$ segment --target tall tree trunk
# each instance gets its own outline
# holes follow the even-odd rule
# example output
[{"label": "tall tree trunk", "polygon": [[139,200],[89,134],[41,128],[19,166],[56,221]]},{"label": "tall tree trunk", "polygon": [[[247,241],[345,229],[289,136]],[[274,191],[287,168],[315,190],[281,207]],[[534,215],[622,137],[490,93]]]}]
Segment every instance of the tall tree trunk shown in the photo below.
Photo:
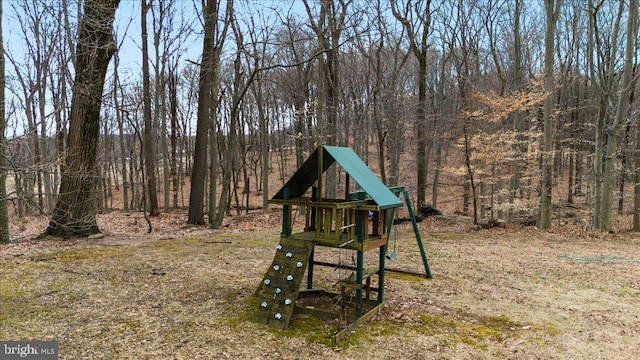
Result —
[{"label": "tall tree trunk", "polygon": [[194,150],[193,155],[193,167],[191,175],[191,186],[189,204],[188,224],[201,225],[205,224],[204,217],[204,191],[206,179],[207,163],[207,149],[208,135],[211,125],[210,103],[213,101],[211,93],[211,88],[213,80],[214,36],[218,10],[216,0],[208,0],[203,10],[204,22],[203,53],[200,68],[198,99],[197,121]]},{"label": "tall tree trunk", "polygon": [[[33,189],[36,182],[34,169],[36,169],[38,164],[35,161],[35,154],[40,151],[36,150],[37,144],[37,128],[35,125],[36,120],[34,118],[35,115],[33,91],[29,90],[24,81],[20,81],[23,83],[23,95],[25,99],[25,117],[27,122],[28,132],[27,138],[28,142],[28,151],[22,164],[28,169],[24,170],[22,195],[18,201],[23,202],[26,214],[33,214],[33,208],[32,199],[34,198]],[[13,68],[16,68],[15,63]]]},{"label": "tall tree trunk", "polygon": [[[427,73],[427,51],[429,46],[427,40],[430,32],[431,18],[431,0],[426,0],[424,9],[419,9],[417,5],[413,10],[408,2],[403,15],[398,8],[397,1],[393,0],[391,4],[392,13],[397,20],[401,22],[407,32],[411,49],[418,60],[418,101],[416,109],[415,129],[416,143],[416,153],[417,189],[417,202],[418,206],[425,202],[426,198],[427,176],[426,177],[427,165],[427,158],[426,149],[427,145],[426,118],[427,89],[426,85]],[[415,26],[408,19],[409,11],[416,11],[415,16],[420,19],[421,34],[417,34]]]},{"label": "tall tree trunk", "polygon": [[[262,85],[261,74],[257,75],[255,86],[253,87],[258,113],[260,144],[261,164],[262,168],[261,172],[262,176],[261,180],[262,194],[262,209],[264,213],[269,213],[269,207],[268,203],[269,197],[269,137],[267,124],[267,120],[264,109],[263,90]],[[296,154],[301,154],[303,150],[302,136],[301,135],[303,127],[303,109],[301,108],[297,111],[296,118],[296,124],[299,134],[296,134]],[[302,165],[302,163],[298,163],[298,167]]]},{"label": "tall tree trunk", "polygon": [[[469,141],[468,130],[468,123],[471,119],[467,118],[464,120],[463,131],[465,151],[465,162],[466,178],[469,180],[464,182],[470,186],[472,204],[473,206],[473,223],[478,225],[478,196],[474,177],[474,173],[471,167],[471,153]],[[468,205],[468,200],[466,200],[467,204],[465,204],[463,211],[467,213]],[[465,188],[465,194],[469,192]]]},{"label": "tall tree trunk", "polygon": [[[249,85],[249,82],[244,89],[241,89],[241,82],[243,75],[241,68],[241,54],[239,49],[243,49],[243,41],[242,36],[235,23],[231,23],[236,37],[236,42],[238,51],[234,63],[234,75],[232,99],[231,108],[229,118],[228,143],[225,152],[222,179],[222,186],[220,196],[215,214],[210,225],[211,228],[215,229],[219,228],[222,224],[226,210],[230,201],[231,183],[235,163],[237,142],[237,132],[240,108],[239,107],[244,94]],[[255,74],[255,72],[248,81],[250,82]]]},{"label": "tall tree trunk", "polygon": [[[212,228],[216,211],[216,204],[218,199],[217,192],[218,179],[220,163],[220,156],[218,128],[218,124],[219,122],[217,113],[218,101],[217,96],[212,95],[212,99],[209,103],[210,109],[209,111],[211,119],[209,139],[209,174],[208,183],[209,187],[208,204],[208,216],[209,226]],[[212,84],[212,93],[218,94],[218,82]],[[218,63],[215,65],[214,73],[216,78],[219,71]]]},{"label": "tall tree trunk", "polygon": [[[325,76],[326,85],[325,90],[326,94],[327,116],[327,127],[328,131],[326,144],[333,146],[340,145],[338,129],[338,109],[340,105],[340,97],[341,93],[340,80],[339,41],[344,25],[344,18],[346,14],[346,3],[341,1],[336,3],[334,0],[324,0],[321,5],[326,7],[328,37],[324,37],[328,42],[327,56]],[[326,178],[327,196],[331,198],[337,198],[337,182],[338,178],[336,166],[329,167]]]},{"label": "tall tree trunk", "polygon": [[177,87],[178,78],[177,69],[176,69],[170,65],[167,84],[169,100],[169,113],[171,123],[170,132],[170,157],[169,164],[170,170],[169,174],[171,178],[172,188],[172,206],[176,208],[178,207],[178,193],[179,189],[178,170],[178,116]]},{"label": "tall tree trunk", "polygon": [[567,194],[567,200],[566,200],[568,204],[573,204],[573,199],[574,191],[573,193],[574,177],[574,173],[575,155],[576,151],[573,147],[568,151],[570,151],[569,155],[568,174],[568,179],[567,183],[568,187]]},{"label": "tall tree trunk", "polygon": [[[217,93],[213,91],[218,85],[217,69],[219,62],[220,50],[223,45],[229,23],[230,9],[233,9],[233,1],[229,0],[227,4],[227,13],[223,29],[218,29],[217,25],[219,9],[219,2],[215,0],[207,0],[203,5],[204,28],[203,45],[203,53],[201,62],[199,79],[197,120],[195,142],[193,152],[193,161],[191,179],[191,187],[189,201],[189,207],[188,224],[204,225],[204,202],[207,167],[207,150],[208,136],[216,137],[217,128],[215,121],[211,120],[215,117],[215,104]],[[216,161],[215,154],[212,158],[212,165]],[[217,167],[212,166],[211,171],[217,171]],[[221,35],[216,39],[216,32]],[[211,222],[212,214],[208,214]]]},{"label": "tall tree trunk", "polygon": [[587,54],[591,79],[598,79],[599,81],[596,87],[598,98],[598,111],[595,126],[595,151],[593,164],[594,170],[593,189],[593,228],[603,230],[604,218],[602,212],[607,206],[602,203],[607,201],[604,188],[606,162],[610,159],[605,157],[607,136],[608,135],[606,127],[614,82],[618,48],[618,38],[623,9],[623,2],[619,2],[619,7],[609,39],[608,52],[608,59],[606,54],[602,55],[602,59],[596,64],[594,54],[603,50],[602,45],[603,39],[599,38],[603,32],[599,32],[598,13],[602,10],[603,2],[595,4],[589,0],[589,36],[587,46]]},{"label": "tall tree trunk", "polygon": [[[627,150],[629,143],[629,139],[631,128],[630,124],[626,124],[623,138],[622,151],[621,166],[619,171],[618,188],[619,199],[618,200],[618,209],[617,211],[619,215],[623,215],[624,205],[624,197],[626,177],[628,173],[629,166],[629,162],[627,154]],[[629,101],[629,105],[633,102]]]},{"label": "tall tree trunk", "polygon": [[[618,145],[621,139],[624,126],[624,121],[629,103],[629,96],[633,82],[633,58],[636,47],[636,36],[638,28],[638,0],[629,0],[629,14],[627,19],[626,44],[625,56],[620,87],[621,90],[618,96],[615,115],[613,122],[609,127],[605,153],[605,163],[602,189],[601,216],[601,221],[599,230],[608,231],[612,230],[611,216],[613,201],[613,195],[615,184],[615,166],[616,154],[618,150]],[[619,5],[623,7],[623,1]]]},{"label": "tall tree trunk", "polygon": [[[7,242],[10,240],[9,230],[7,200],[6,181],[7,173],[6,169],[5,152],[6,143],[5,134],[6,127],[5,110],[5,65],[3,39],[2,26],[0,26],[0,243]],[[2,22],[3,15],[2,6],[2,2],[0,2],[0,25]]]},{"label": "tall tree trunk", "polygon": [[99,186],[102,194],[97,194],[101,200],[99,200],[98,213],[102,212],[109,207],[108,202],[109,183],[110,183],[108,167],[109,163],[111,160],[111,144],[113,140],[111,136],[111,128],[109,125],[109,121],[102,121],[103,127],[102,133],[104,134],[100,154],[98,158],[99,166],[100,184]]},{"label": "tall tree trunk", "polygon": [[118,131],[120,163],[121,170],[122,184],[123,208],[125,211],[129,209],[129,185],[127,174],[126,142],[124,132],[124,121],[120,107],[120,102],[118,92],[120,84],[118,74],[119,56],[116,52],[114,55],[114,68],[113,91],[113,100],[116,116],[116,120],[118,124]]},{"label": "tall tree trunk", "polygon": [[[633,222],[633,226],[632,230],[636,232],[640,231],[640,128],[636,130],[634,161],[634,195]],[[640,120],[640,116],[636,115],[636,125]]]},{"label": "tall tree trunk", "polygon": [[76,51],[76,70],[69,123],[69,137],[67,153],[63,167],[59,196],[51,220],[44,234],[58,236],[77,235],[84,236],[100,232],[95,218],[95,190],[97,178],[96,163],[100,125],[100,112],[106,72],[110,60],[116,49],[116,44],[112,37],[113,21],[119,0],[86,0],[84,4],[84,15],[80,21]]},{"label": "tall tree trunk", "polygon": [[40,132],[41,136],[37,138],[38,150],[36,161],[37,165],[37,170],[38,194],[40,211],[47,213],[54,207],[50,202],[50,196],[53,192],[50,188],[51,185],[49,177],[49,171],[43,171],[49,160],[45,153],[47,138],[47,128],[46,93],[46,86],[47,78],[46,73],[48,70],[50,57],[47,57],[41,69],[39,69],[38,80],[39,84],[38,93],[38,109],[40,121]]},{"label": "tall tree trunk", "polygon": [[434,170],[434,174],[432,188],[432,207],[437,209],[438,205],[438,193],[440,174],[440,170],[442,166],[442,147],[443,149],[442,139],[437,139],[438,144],[436,146],[436,165]]},{"label": "tall tree trunk", "polygon": [[[327,9],[328,0],[324,0],[320,2],[320,11],[316,22],[316,17],[311,11],[308,0],[303,0],[304,5],[312,28],[316,34],[318,43],[317,53],[319,54],[318,61],[316,84],[317,93],[316,122],[317,141],[318,145],[328,145],[328,141],[327,136],[331,136],[331,129],[326,129],[325,109],[327,94],[327,83],[328,73],[327,64],[325,60],[325,54],[329,46],[325,30],[325,25],[328,15],[328,7]],[[318,183],[318,198],[325,196],[325,190],[322,183],[322,177]],[[330,174],[324,178],[330,177]],[[280,149],[281,153],[284,150]]]},{"label": "tall tree trunk", "polygon": [[[211,79],[211,100],[208,104],[210,117],[210,146],[209,199],[209,215],[208,219],[210,228],[218,228],[222,223],[224,212],[220,215],[216,214],[217,188],[218,171],[220,163],[220,152],[218,138],[219,121],[217,112],[218,106],[218,97],[220,84],[219,80],[220,70],[220,59],[222,42],[214,49]],[[227,27],[232,20],[233,4],[231,1],[227,5],[227,21],[224,32],[226,32]],[[222,198],[226,197],[224,183],[223,185],[220,202],[222,203]]]},{"label": "tall tree trunk", "polygon": [[161,133],[160,137],[161,141],[160,146],[161,147],[163,176],[163,206],[165,210],[168,210],[170,206],[171,190],[170,184],[171,184],[170,170],[169,147],[167,127],[167,108],[164,91],[166,87],[164,72],[160,77],[162,78],[161,82],[163,83],[158,91],[162,93],[156,96],[160,97],[160,124]]},{"label": "tall tree trunk", "polygon": [[165,70],[167,62],[167,45],[166,41],[162,50],[161,45],[161,37],[166,33],[164,22],[167,15],[172,9],[168,8],[164,1],[160,0],[152,9],[153,15],[153,39],[155,58],[154,75],[155,79],[154,88],[154,124],[159,124],[160,138],[160,152],[162,156],[162,181],[163,207],[166,212],[170,205],[170,192],[169,147],[167,137],[167,114],[165,90],[166,88],[166,77]]},{"label": "tall tree trunk", "polygon": [[375,52],[375,58],[371,61],[373,65],[376,76],[376,80],[373,91],[372,108],[372,114],[377,136],[378,160],[378,165],[382,182],[387,185],[386,157],[385,150],[386,145],[385,142],[388,134],[388,130],[384,125],[384,121],[382,115],[380,114],[381,106],[380,101],[382,86],[382,69],[381,52],[385,42],[382,39]]},{"label": "tall tree trunk", "polygon": [[146,179],[146,198],[148,202],[148,212],[150,216],[158,216],[159,212],[157,195],[156,176],[156,161],[155,128],[151,113],[150,75],[149,64],[147,21],[147,14],[152,2],[146,3],[147,0],[142,0],[141,9],[142,52],[143,102],[143,115],[144,127],[143,134],[144,142],[143,146],[144,160],[144,164]]},{"label": "tall tree trunk", "polygon": [[[48,213],[54,208],[57,196],[56,192],[59,186],[60,174],[60,169],[59,164],[62,162],[64,154],[66,130],[66,120],[68,116],[67,80],[69,76],[70,70],[66,60],[71,50],[59,51],[57,55],[58,70],[49,72],[49,79],[51,95],[54,103],[55,130],[52,173],[52,181],[50,195],[50,201]],[[70,10],[65,7],[59,14],[57,28],[57,33],[60,38],[64,38],[67,30],[63,28],[64,18]]]},{"label": "tall tree trunk", "polygon": [[[520,90],[523,85],[522,66],[522,52],[521,29],[520,24],[522,12],[523,0],[515,0],[514,11],[514,32],[513,67],[514,91]],[[511,171],[509,198],[509,203],[513,205],[508,208],[507,222],[512,223],[513,207],[517,192],[520,186],[520,169],[516,161],[512,161],[510,165]],[[521,135],[519,135],[520,129],[521,115],[520,111],[515,111],[512,116],[513,122],[511,126],[517,140]],[[522,146],[515,143],[511,146],[515,154],[519,154]]]},{"label": "tall tree trunk", "polygon": [[138,193],[139,193],[137,185],[138,170],[137,161],[137,155],[135,152],[135,141],[133,135],[129,138],[128,143],[130,164],[129,173],[129,182],[131,189],[131,198],[129,207],[131,211],[132,210],[136,209],[137,205]]},{"label": "tall tree trunk", "polygon": [[[41,150],[41,141],[38,129],[37,128],[37,122],[35,117],[32,119],[34,120],[33,127],[34,131],[32,135],[33,143],[33,148],[34,152],[33,163],[35,174],[36,196],[38,201],[37,204],[38,212],[43,214],[45,210],[43,196],[42,168],[43,164]],[[43,122],[44,118],[39,120]],[[43,138],[46,135],[42,134]]]},{"label": "tall tree trunk", "polygon": [[554,40],[556,23],[558,16],[558,11],[562,0],[545,0],[545,11],[546,19],[545,42],[544,80],[546,96],[544,104],[543,127],[542,179],[541,198],[540,205],[539,228],[543,229],[547,229],[551,227],[551,212],[552,196],[553,174],[553,132],[552,117],[554,98],[554,70],[553,66],[554,62]]}]

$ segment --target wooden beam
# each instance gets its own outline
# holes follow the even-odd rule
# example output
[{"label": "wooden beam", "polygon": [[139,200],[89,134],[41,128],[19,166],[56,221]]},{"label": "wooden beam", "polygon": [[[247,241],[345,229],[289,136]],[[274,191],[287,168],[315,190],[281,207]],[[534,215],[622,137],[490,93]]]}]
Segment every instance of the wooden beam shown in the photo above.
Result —
[{"label": "wooden beam", "polygon": [[347,326],[342,330],[333,336],[333,340],[334,344],[337,344],[344,339],[349,336],[351,332],[355,330],[358,326],[369,320],[379,313],[385,303],[381,303],[365,314]]}]

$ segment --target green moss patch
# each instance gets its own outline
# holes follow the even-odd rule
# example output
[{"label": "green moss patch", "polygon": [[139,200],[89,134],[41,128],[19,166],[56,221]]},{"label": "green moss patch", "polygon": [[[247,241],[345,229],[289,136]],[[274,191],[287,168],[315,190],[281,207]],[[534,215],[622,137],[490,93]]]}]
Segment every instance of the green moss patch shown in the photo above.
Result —
[{"label": "green moss patch", "polygon": [[504,316],[474,316],[470,314],[457,312],[450,315],[419,314],[420,321],[410,325],[409,328],[414,331],[424,335],[439,337],[445,337],[447,345],[453,345],[459,343],[463,343],[481,349],[486,349],[491,342],[502,342],[507,338],[519,336],[519,331],[527,327],[512,321]]}]

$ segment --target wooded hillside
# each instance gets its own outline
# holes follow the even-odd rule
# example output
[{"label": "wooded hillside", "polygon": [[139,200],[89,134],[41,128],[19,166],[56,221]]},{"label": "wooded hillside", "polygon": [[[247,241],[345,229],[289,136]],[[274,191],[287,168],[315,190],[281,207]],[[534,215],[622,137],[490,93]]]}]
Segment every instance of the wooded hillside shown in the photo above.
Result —
[{"label": "wooded hillside", "polygon": [[[570,0],[426,0],[216,1],[148,0],[143,2],[108,0],[60,0],[47,1],[13,0],[0,7],[4,56],[0,147],[0,218],[42,214],[50,216],[50,235],[85,235],[99,231],[94,213],[114,209],[145,212],[150,218],[174,208],[189,208],[187,223],[219,228],[228,212],[267,209],[267,200],[319,144],[352,147],[388,186],[405,185],[416,204],[427,203],[434,208],[466,214],[477,222],[482,218],[503,219],[508,223],[531,217],[542,228],[554,226],[559,206],[581,207],[587,214],[586,226],[603,231],[640,229],[640,160],[639,101],[635,98],[639,76],[638,0]],[[331,169],[324,193],[340,196],[339,169]],[[95,130],[90,124],[98,107],[100,112]],[[66,178],[74,178],[80,186],[63,184]],[[0,234],[7,234],[6,222],[0,220]],[[87,131],[96,131],[97,143],[93,143]],[[75,201],[84,202],[75,210],[67,210]],[[86,144],[73,140],[86,135]]]}]

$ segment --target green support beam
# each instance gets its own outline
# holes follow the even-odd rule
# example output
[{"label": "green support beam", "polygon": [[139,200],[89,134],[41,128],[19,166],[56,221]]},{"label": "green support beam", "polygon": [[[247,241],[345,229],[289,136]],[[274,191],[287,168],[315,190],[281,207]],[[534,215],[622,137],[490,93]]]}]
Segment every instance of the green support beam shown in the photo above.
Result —
[{"label": "green support beam", "polygon": [[404,191],[403,193],[408,209],[412,222],[413,228],[419,248],[421,255],[427,278],[431,280],[432,276],[428,263],[426,255],[421,238],[420,231],[419,231],[414,212],[408,192]]}]

